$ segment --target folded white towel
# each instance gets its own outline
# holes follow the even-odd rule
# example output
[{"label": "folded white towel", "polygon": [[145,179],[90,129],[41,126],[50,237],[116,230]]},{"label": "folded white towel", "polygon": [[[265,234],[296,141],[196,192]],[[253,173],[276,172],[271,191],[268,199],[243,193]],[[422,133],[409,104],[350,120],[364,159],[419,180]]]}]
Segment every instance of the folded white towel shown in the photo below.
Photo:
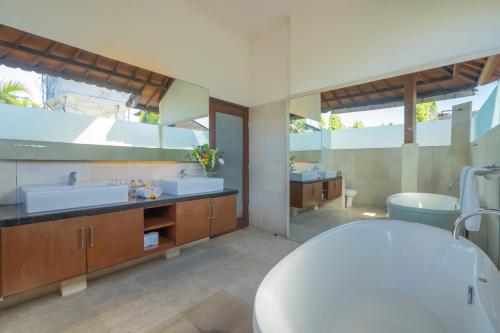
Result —
[{"label": "folded white towel", "polygon": [[[461,183],[460,193],[461,213],[463,214],[472,210],[480,208],[479,197],[478,197],[475,173],[477,171],[485,170],[484,168],[476,167],[469,167],[471,166],[462,168],[460,183]],[[469,231],[479,231],[481,222],[481,216],[478,215],[468,218],[465,223],[465,228]]]},{"label": "folded white towel", "polygon": [[135,192],[138,196],[149,199],[155,199],[161,196],[162,192],[162,189],[158,187],[154,187],[153,189],[145,187],[140,187],[136,189],[135,188]]}]

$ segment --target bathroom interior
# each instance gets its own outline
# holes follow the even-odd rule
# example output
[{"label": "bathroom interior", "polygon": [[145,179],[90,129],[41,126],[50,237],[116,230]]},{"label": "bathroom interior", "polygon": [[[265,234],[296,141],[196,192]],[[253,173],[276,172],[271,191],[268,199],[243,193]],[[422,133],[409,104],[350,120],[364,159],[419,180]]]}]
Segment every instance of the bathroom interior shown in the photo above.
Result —
[{"label": "bathroom interior", "polygon": [[[326,0],[230,1],[183,0],[142,2],[89,0],[77,2],[0,0],[0,332],[133,332],[198,333],[212,332],[297,333],[307,332],[362,333],[469,333],[500,333],[500,88],[500,38],[500,3],[483,0],[478,2],[424,1],[418,3]],[[378,125],[345,125],[345,119],[361,114],[378,119]],[[421,120],[420,107],[434,103],[447,106]],[[398,114],[399,123],[384,123],[389,114]]]}]

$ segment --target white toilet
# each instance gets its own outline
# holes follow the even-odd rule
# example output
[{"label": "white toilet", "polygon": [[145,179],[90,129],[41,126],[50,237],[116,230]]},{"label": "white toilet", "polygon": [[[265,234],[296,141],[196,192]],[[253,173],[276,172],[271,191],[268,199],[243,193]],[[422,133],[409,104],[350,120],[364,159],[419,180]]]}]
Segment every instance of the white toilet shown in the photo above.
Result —
[{"label": "white toilet", "polygon": [[353,189],[345,189],[345,197],[346,201],[345,202],[346,208],[348,208],[352,207],[353,200],[354,198],[357,194],[357,190]]}]

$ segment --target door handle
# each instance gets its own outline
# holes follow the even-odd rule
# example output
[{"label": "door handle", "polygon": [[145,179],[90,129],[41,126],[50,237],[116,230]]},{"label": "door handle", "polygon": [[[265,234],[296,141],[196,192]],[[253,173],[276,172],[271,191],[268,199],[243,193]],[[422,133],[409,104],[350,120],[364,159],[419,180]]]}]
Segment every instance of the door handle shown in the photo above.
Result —
[{"label": "door handle", "polygon": [[81,226],[80,227],[80,248],[83,249],[85,248],[85,229],[83,225]]},{"label": "door handle", "polygon": [[211,217],[213,220],[214,218],[214,210],[215,206],[216,205],[212,204]]},{"label": "door handle", "polygon": [[94,247],[94,227],[93,225],[89,225],[90,235],[90,246],[91,248]]},{"label": "door handle", "polygon": [[210,203],[208,206],[208,219],[209,221],[212,217],[211,218],[212,214],[212,206]]}]

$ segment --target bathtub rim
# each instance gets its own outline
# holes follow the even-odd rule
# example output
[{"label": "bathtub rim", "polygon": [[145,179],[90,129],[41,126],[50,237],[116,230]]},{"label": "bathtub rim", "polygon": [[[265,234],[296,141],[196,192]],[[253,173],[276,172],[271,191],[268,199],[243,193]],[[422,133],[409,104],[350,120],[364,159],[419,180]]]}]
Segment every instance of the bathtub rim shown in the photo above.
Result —
[{"label": "bathtub rim", "polygon": [[386,201],[386,205],[388,210],[389,215],[389,208],[392,208],[411,212],[420,214],[437,215],[458,216],[461,212],[461,208],[453,209],[438,209],[422,208],[418,208],[410,206],[396,204],[391,202],[391,199],[399,195],[404,194],[430,195],[436,195],[438,196],[452,198],[456,200],[459,207],[460,207],[460,203],[459,198],[452,196],[434,193],[416,192],[402,192],[394,194],[387,197]]}]

